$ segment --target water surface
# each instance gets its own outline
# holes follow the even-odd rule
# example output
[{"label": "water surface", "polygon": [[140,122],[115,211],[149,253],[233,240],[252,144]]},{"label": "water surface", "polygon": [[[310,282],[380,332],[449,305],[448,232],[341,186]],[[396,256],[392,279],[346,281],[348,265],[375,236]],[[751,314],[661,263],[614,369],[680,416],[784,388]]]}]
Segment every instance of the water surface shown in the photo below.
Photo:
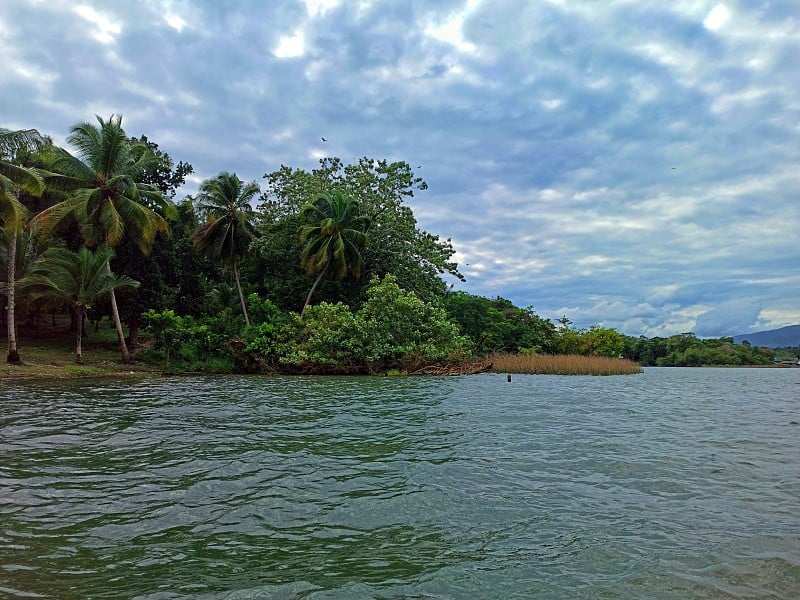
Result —
[{"label": "water surface", "polygon": [[171,378],[140,382],[85,382],[9,385],[0,388],[0,598],[223,598],[799,598],[800,582],[800,369],[646,369],[642,375],[622,377],[574,377],[485,375],[451,378],[323,378],[221,377]]}]

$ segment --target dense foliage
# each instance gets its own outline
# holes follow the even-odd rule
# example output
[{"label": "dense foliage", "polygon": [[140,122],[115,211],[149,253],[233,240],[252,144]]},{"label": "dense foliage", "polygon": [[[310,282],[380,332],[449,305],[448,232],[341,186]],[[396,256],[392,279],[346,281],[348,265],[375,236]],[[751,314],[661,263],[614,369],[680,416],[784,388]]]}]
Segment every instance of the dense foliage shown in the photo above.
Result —
[{"label": "dense foliage", "polygon": [[[264,175],[263,188],[225,171],[200,183],[198,195],[174,201],[193,166],[173,159],[145,136],[127,137],[119,115],[75,126],[67,139],[73,150],[58,148],[36,132],[0,130],[0,277],[8,331],[9,358],[17,358],[15,307],[27,323],[41,322],[44,315],[71,310],[79,358],[84,316],[95,322],[112,313],[125,361],[129,342],[140,359],[157,362],[169,371],[328,373],[372,373],[415,370],[426,366],[489,356],[577,355],[614,360],[623,357],[648,365],[767,364],[774,358],[769,350],[734,345],[730,339],[701,340],[690,334],[665,338],[630,338],[606,327],[574,328],[566,316],[554,323],[501,297],[491,299],[449,290],[442,276],[461,279],[451,242],[420,229],[407,201],[428,186],[405,162],[363,158],[352,164],[326,157],[311,171],[284,166]],[[145,345],[138,344],[140,323],[146,333]],[[131,290],[117,298],[114,290],[123,288]]]},{"label": "dense foliage", "polygon": [[692,366],[725,365],[735,366],[748,365],[768,365],[773,363],[775,352],[767,348],[752,347],[747,344],[734,344],[732,338],[725,337],[716,339],[701,339],[690,333],[684,333],[667,338],[625,337],[624,355],[646,366]]}]

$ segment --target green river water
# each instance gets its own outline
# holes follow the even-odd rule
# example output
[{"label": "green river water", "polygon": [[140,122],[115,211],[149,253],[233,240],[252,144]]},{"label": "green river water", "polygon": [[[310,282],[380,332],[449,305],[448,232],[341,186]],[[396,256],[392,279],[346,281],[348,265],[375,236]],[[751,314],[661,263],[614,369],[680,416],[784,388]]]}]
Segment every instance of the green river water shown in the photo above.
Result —
[{"label": "green river water", "polygon": [[800,599],[800,369],[652,369],[632,377],[514,376],[510,383],[500,374],[439,378],[207,377],[122,381],[3,383],[0,392],[0,598],[110,599],[391,598],[437,599],[524,598]]}]

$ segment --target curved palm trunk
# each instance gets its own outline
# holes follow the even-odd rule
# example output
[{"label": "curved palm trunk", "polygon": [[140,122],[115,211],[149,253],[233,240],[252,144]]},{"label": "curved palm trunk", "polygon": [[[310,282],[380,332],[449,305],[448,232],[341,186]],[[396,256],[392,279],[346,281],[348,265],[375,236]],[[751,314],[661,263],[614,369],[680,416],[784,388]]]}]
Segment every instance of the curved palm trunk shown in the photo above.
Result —
[{"label": "curved palm trunk", "polygon": [[[113,317],[115,326],[120,343],[123,363],[131,363],[131,357],[125,341],[125,338],[120,318],[114,290],[110,290],[110,299]],[[108,274],[112,273],[109,260],[106,264]],[[79,330],[83,325],[79,324]]]},{"label": "curved palm trunk", "polygon": [[19,364],[21,361],[17,346],[15,312],[15,271],[17,240],[17,232],[15,228],[11,228],[8,256],[8,292],[7,297],[8,303],[7,318],[8,348],[7,363],[14,364]]},{"label": "curved palm trunk", "polygon": [[241,304],[246,325],[250,325],[250,323],[243,294],[240,283],[239,271],[237,266],[234,261],[233,268],[234,276]]},{"label": "curved palm trunk", "polygon": [[308,294],[301,312],[301,316],[303,314],[310,303],[313,294],[321,280],[327,271],[330,265],[331,261],[330,256],[325,264],[325,265],[321,272],[320,272]]}]

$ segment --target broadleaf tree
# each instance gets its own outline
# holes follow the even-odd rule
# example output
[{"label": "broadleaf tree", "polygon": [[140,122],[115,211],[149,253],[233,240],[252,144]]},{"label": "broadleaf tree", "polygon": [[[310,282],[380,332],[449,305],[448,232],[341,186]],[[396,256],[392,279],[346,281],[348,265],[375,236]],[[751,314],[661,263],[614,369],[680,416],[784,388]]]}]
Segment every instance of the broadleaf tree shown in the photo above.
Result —
[{"label": "broadleaf tree", "polygon": [[267,228],[280,229],[276,225],[298,214],[305,204],[325,193],[339,190],[357,202],[363,215],[370,219],[370,226],[366,232],[368,239],[362,254],[363,262],[363,278],[349,281],[349,289],[344,290],[346,298],[322,298],[329,301],[346,300],[352,305],[364,300],[369,279],[373,276],[395,275],[400,285],[426,301],[436,301],[446,293],[446,285],[440,277],[445,274],[464,280],[453,258],[455,251],[450,240],[444,240],[419,228],[412,209],[406,202],[414,197],[416,192],[426,190],[427,185],[406,162],[361,158],[356,163],[346,165],[338,158],[320,159],[319,167],[310,171],[285,166],[264,176],[267,182],[260,206]]}]

